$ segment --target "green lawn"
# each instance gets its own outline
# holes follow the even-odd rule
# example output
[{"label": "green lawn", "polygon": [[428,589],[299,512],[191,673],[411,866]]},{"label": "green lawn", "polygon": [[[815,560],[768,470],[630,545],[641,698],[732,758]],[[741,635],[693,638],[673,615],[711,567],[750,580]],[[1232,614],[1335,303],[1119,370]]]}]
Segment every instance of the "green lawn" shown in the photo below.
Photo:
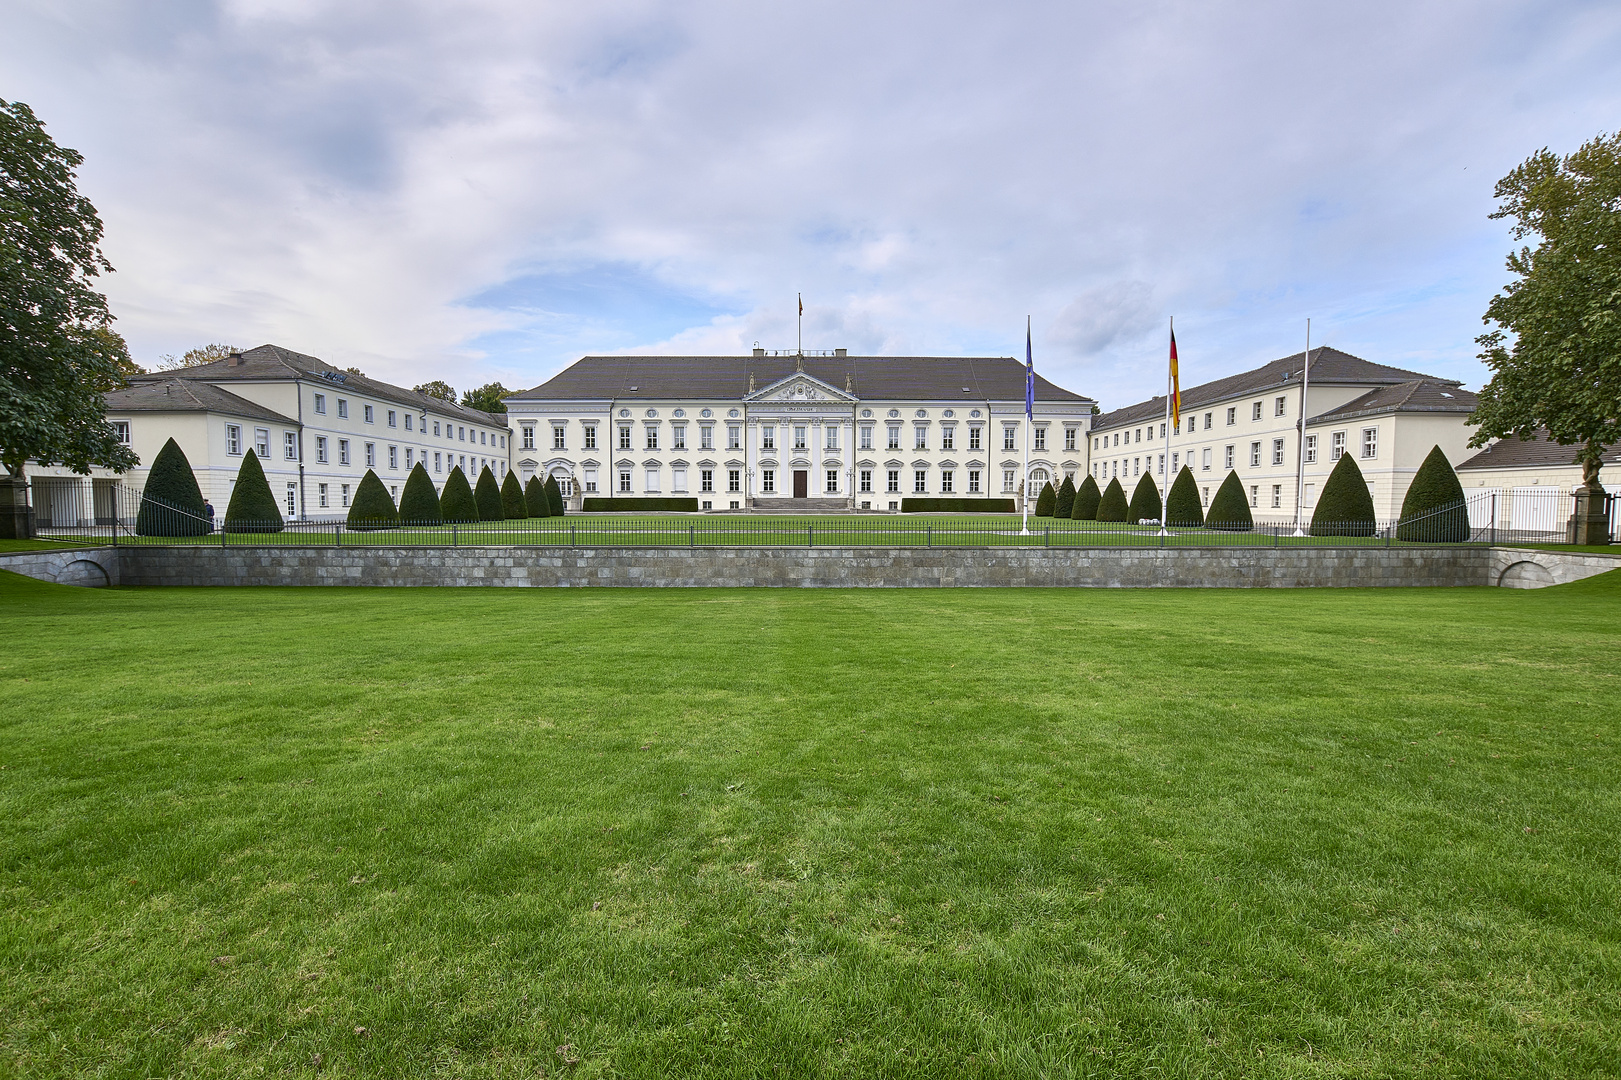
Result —
[{"label": "green lawn", "polygon": [[30,1076],[1187,1076],[1614,1076],[1621,1072],[1621,572],[1550,590],[1020,591],[75,590],[3,576],[0,609],[0,1075]]},{"label": "green lawn", "polygon": [[67,542],[54,540],[14,539],[0,539],[0,553],[16,552],[47,549],[64,549],[80,546],[89,546],[97,541]]}]

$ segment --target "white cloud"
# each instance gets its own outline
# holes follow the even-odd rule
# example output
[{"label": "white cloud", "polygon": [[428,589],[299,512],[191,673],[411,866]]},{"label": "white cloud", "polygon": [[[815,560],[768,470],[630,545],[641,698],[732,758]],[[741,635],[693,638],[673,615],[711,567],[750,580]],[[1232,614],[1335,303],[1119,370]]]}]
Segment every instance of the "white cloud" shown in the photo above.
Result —
[{"label": "white cloud", "polygon": [[1126,280],[1098,286],[1084,292],[1057,313],[1047,334],[1048,340],[1085,360],[1120,342],[1134,340],[1158,324],[1158,313],[1153,304],[1153,287],[1144,281]]}]

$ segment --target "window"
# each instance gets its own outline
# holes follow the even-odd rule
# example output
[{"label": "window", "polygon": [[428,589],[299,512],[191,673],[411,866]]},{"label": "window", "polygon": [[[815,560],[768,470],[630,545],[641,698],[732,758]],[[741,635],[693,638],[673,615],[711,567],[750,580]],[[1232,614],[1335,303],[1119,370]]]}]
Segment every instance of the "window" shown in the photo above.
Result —
[{"label": "window", "polygon": [[649,492],[658,492],[660,489],[660,469],[656,467],[649,467],[645,469],[645,476],[644,491]]},{"label": "window", "polygon": [[1212,451],[1210,448],[1205,448],[1202,452],[1202,458],[1201,467],[1202,471],[1209,471],[1211,467]]},{"label": "window", "polygon": [[628,469],[621,469],[618,473],[618,492],[628,495],[631,491],[631,471]]},{"label": "window", "polygon": [[466,441],[466,431],[465,427],[459,426],[457,427],[458,439],[460,441]]},{"label": "window", "polygon": [[972,424],[969,428],[969,440],[968,449],[972,451],[977,451],[982,449],[982,443],[981,426]]},{"label": "window", "polygon": [[365,457],[365,462],[367,467],[375,467],[376,463],[375,444],[370,442],[364,443]]},{"label": "window", "polygon": [[560,495],[564,498],[572,498],[574,491],[574,486],[573,477],[557,477]]},{"label": "window", "polygon": [[873,435],[874,433],[872,425],[862,425],[860,428],[860,448],[864,450],[869,450],[873,449]]},{"label": "window", "polygon": [[1263,402],[1259,401],[1255,401],[1252,406],[1252,421],[1258,421],[1262,419]]},{"label": "window", "polygon": [[337,417],[346,420],[349,416],[348,400],[339,398],[337,401]]},{"label": "window", "polygon": [[1229,407],[1226,412],[1226,421],[1227,425],[1232,426],[1236,424],[1236,407]]},{"label": "window", "polygon": [[349,440],[345,439],[338,440],[339,458],[339,465],[350,465],[350,451]]},{"label": "window", "polygon": [[629,424],[619,425],[619,435],[618,448],[621,450],[632,450],[631,435],[631,428]]},{"label": "window", "polygon": [[350,484],[340,484],[340,491],[341,507],[346,508],[350,505]]},{"label": "window", "polygon": [[900,489],[900,480],[899,482],[900,470],[887,470],[887,487],[886,489],[888,493],[899,493]]},{"label": "window", "polygon": [[1363,428],[1361,458],[1366,459],[1374,459],[1377,455],[1377,449],[1378,427]]},{"label": "window", "polygon": [[[413,418],[410,414],[406,414],[404,418],[404,426],[407,431],[413,431]],[[424,425],[424,431],[425,429],[425,423]]]},{"label": "window", "polygon": [[1172,452],[1172,471],[1175,472],[1179,471],[1180,467],[1180,452]]},{"label": "window", "polygon": [[434,463],[433,467],[436,474],[442,471],[442,459],[441,452],[435,452],[433,459]]},{"label": "window", "polygon": [[1258,485],[1251,485],[1249,488],[1249,503],[1252,508],[1258,508]]},{"label": "window", "polygon": [[1331,456],[1330,460],[1336,462],[1345,453],[1346,447],[1346,432],[1342,431],[1332,433],[1331,438]]},{"label": "window", "polygon": [[1224,468],[1230,470],[1234,467],[1235,453],[1235,447],[1231,444],[1224,446]]},{"label": "window", "polygon": [[772,425],[766,425],[761,427],[761,449],[768,451],[775,450],[775,427]]},{"label": "window", "polygon": [[942,429],[941,446],[941,450],[954,450],[954,425],[943,425]]},{"label": "window", "polygon": [[707,493],[714,491],[714,473],[713,469],[702,469],[700,472],[700,491]]},{"label": "window", "polygon": [[[1179,419],[1175,421],[1175,425],[1173,430],[1173,434],[1179,436],[1180,434],[1180,421]],[[1192,431],[1196,422],[1190,418],[1190,432]]]},{"label": "window", "polygon": [[398,427],[396,410],[387,410],[387,426],[392,427]]},{"label": "window", "polygon": [[825,449],[831,451],[835,451],[839,449],[839,426],[829,424],[825,430]]},{"label": "window", "polygon": [[729,469],[727,473],[728,477],[728,492],[733,494],[741,491],[741,473],[739,469]]},{"label": "window", "polygon": [[825,470],[825,478],[826,482],[825,491],[826,494],[835,494],[839,491],[838,478],[838,470],[833,469]]},{"label": "window", "polygon": [[1099,441],[1098,437],[1094,436],[1092,449],[1095,450],[1099,449]]},{"label": "window", "polygon": [[1047,429],[1043,426],[1037,426],[1034,430],[1034,449],[1038,451],[1042,451],[1046,450],[1046,435]]},{"label": "window", "polygon": [[862,493],[871,493],[873,489],[872,486],[872,480],[873,470],[869,469],[864,469],[859,471],[859,491]]},{"label": "window", "polygon": [[269,433],[267,428],[255,428],[255,448],[256,456],[262,460],[269,458]]},{"label": "window", "polygon": [[458,457],[458,468],[462,469],[465,473],[467,466],[467,462],[465,454]]},{"label": "window", "polygon": [[1305,438],[1305,461],[1308,463],[1315,463],[1317,459],[1317,435],[1307,435]]},{"label": "window", "polygon": [[598,489],[597,469],[585,469],[583,472],[583,482],[584,490],[588,493],[596,493]]},{"label": "window", "polygon": [[328,457],[328,441],[326,436],[317,436],[315,441],[316,443],[316,459],[317,463],[323,464],[327,463]]},{"label": "window", "polygon": [[397,502],[398,500],[398,485],[390,485],[389,491],[392,499]]},{"label": "window", "polygon": [[700,449],[709,450],[713,449],[713,425],[706,425],[700,425]]},{"label": "window", "polygon": [[436,421],[433,424],[433,435],[438,438],[441,434],[441,427],[440,422]]},{"label": "window", "polygon": [[114,421],[111,425],[113,429],[115,437],[115,441],[123,445],[129,445],[131,440],[130,433],[130,423],[127,421]]},{"label": "window", "polygon": [[968,492],[971,494],[976,494],[981,492],[981,470],[968,470]]},{"label": "window", "polygon": [[1281,417],[1286,415],[1286,396],[1279,396],[1275,398],[1275,416]]},{"label": "window", "polygon": [[1140,476],[1141,470],[1141,457],[1135,457],[1132,459],[1133,463],[1133,476]]},{"label": "window", "polygon": [[735,450],[741,449],[741,429],[740,425],[732,424],[727,425],[728,435],[728,449]]},{"label": "window", "polygon": [[1281,484],[1274,484],[1272,487],[1272,497],[1271,504],[1272,508],[1281,508],[1282,502],[1282,491],[1283,489]]},{"label": "window", "polygon": [[913,491],[920,494],[927,493],[927,470],[914,470],[914,487]]},{"label": "window", "polygon": [[1272,445],[1272,465],[1277,466],[1284,464],[1285,456],[1285,440],[1281,438],[1274,438]]},{"label": "window", "polygon": [[1012,451],[1017,449],[1017,425],[1004,425],[1004,451]]},{"label": "window", "polygon": [[284,434],[284,459],[289,460],[297,460],[299,456],[299,438],[297,432],[287,431]]},{"label": "window", "polygon": [[286,494],[285,498],[286,512],[288,516],[292,516],[296,514],[296,507],[297,485],[293,482],[286,483]]},{"label": "window", "polygon": [[391,469],[398,469],[398,448],[391,444],[388,448],[388,467]]},{"label": "window", "polygon": [[658,425],[654,424],[645,425],[645,449],[651,451],[655,451],[659,449]]},{"label": "window", "polygon": [[1068,451],[1072,451],[1076,450],[1076,429],[1072,427],[1065,427],[1065,442],[1064,449]]},{"label": "window", "polygon": [[771,469],[762,470],[762,493],[771,494],[775,493],[775,470]]},{"label": "window", "polygon": [[521,449],[534,449],[534,424],[522,424],[520,427]]},{"label": "window", "polygon": [[685,493],[687,490],[687,471],[685,467],[675,466],[672,469],[672,491],[679,493]]},{"label": "window", "polygon": [[328,483],[320,483],[318,486],[318,506],[321,508],[327,508],[329,504]]},{"label": "window", "polygon": [[326,415],[326,399],[324,394],[314,394],[314,410],[316,414],[322,415]]},{"label": "window", "polygon": [[479,440],[480,444],[488,445],[492,442],[487,437],[490,433],[483,431],[479,431]]},{"label": "window", "polygon": [[686,445],[685,433],[686,429],[685,424],[672,424],[672,449],[679,450],[686,450]]},{"label": "window", "polygon": [[1004,469],[1002,474],[1003,478],[1002,489],[1003,493],[1012,493],[1015,489],[1016,472],[1012,469]]},{"label": "window", "polygon": [[241,441],[241,428],[237,425],[227,424],[225,428],[226,442],[226,452],[231,455],[238,455],[242,454]]},{"label": "window", "polygon": [[952,470],[943,470],[941,480],[941,492],[946,495],[954,492],[954,474]]},{"label": "window", "polygon": [[1261,443],[1258,441],[1253,441],[1250,445],[1250,458],[1249,463],[1251,467],[1259,467],[1261,463]]},{"label": "window", "polygon": [[365,423],[375,423],[374,407],[368,403],[363,406],[363,419]]},{"label": "window", "polygon": [[926,425],[915,425],[914,432],[914,450],[926,450],[928,447],[928,429]]},{"label": "window", "polygon": [[595,425],[585,425],[583,428],[583,448],[589,450],[593,450],[597,448],[596,434],[597,430]]}]

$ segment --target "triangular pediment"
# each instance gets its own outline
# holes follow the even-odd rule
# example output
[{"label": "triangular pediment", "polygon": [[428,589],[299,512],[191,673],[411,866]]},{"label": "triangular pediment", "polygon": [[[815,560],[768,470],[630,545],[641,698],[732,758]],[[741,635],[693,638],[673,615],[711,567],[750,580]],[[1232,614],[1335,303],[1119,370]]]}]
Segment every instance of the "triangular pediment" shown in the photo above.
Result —
[{"label": "triangular pediment", "polygon": [[745,396],[743,400],[750,403],[762,403],[807,404],[836,402],[849,403],[859,400],[856,396],[803,372],[796,372],[786,377]]}]

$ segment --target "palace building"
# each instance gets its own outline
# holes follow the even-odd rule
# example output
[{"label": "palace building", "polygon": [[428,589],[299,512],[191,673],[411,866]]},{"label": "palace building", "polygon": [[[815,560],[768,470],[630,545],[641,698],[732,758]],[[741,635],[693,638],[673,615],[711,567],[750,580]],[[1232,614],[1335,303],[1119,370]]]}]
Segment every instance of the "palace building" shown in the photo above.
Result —
[{"label": "palace building", "polygon": [[[1010,357],[885,357],[848,355],[846,350],[793,354],[756,349],[748,356],[586,356],[536,388],[504,398],[515,443],[513,465],[525,481],[532,475],[555,476],[572,507],[591,496],[695,498],[701,510],[898,510],[906,497],[1003,498],[1020,495],[1026,425],[1024,364]],[[1084,469],[1094,401],[1036,376],[1028,479],[1033,491],[1062,472]]]}]

